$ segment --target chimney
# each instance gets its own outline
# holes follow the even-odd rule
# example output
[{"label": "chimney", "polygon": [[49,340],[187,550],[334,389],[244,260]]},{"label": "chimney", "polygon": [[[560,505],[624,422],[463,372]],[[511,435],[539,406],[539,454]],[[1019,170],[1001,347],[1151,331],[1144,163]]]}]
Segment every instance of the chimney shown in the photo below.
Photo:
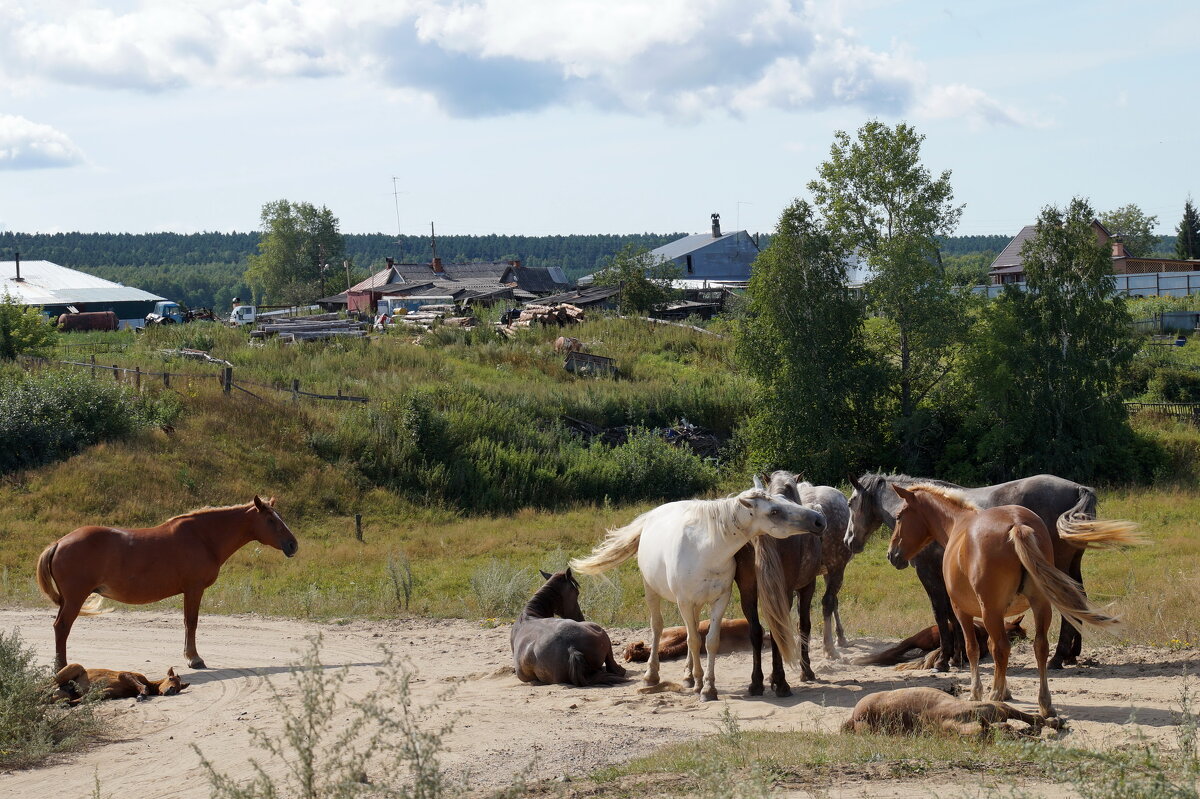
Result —
[{"label": "chimney", "polygon": [[441,274],[445,272],[440,257],[433,257],[431,267],[432,265],[433,272]]},{"label": "chimney", "polygon": [[1121,237],[1119,236],[1115,236],[1111,238],[1112,246],[1112,258],[1121,258],[1128,257],[1128,253],[1126,250]]},{"label": "chimney", "polygon": [[713,238],[721,238],[720,221],[720,217],[719,213],[711,213],[712,227],[712,234]]},{"label": "chimney", "polygon": [[15,281],[20,282],[24,281],[20,274],[20,254],[18,250],[15,254],[15,264],[16,272]]},{"label": "chimney", "polygon": [[386,257],[386,261],[387,267],[392,268],[395,264],[394,258],[390,257]]},{"label": "chimney", "polygon": [[521,262],[520,258],[515,260],[507,261],[514,269],[521,269]]}]

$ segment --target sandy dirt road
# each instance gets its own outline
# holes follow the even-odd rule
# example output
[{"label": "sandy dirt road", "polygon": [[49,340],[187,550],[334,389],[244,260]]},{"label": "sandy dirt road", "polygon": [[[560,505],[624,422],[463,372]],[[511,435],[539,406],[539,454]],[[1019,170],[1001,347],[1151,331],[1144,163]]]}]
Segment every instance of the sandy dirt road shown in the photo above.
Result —
[{"label": "sandy dirt road", "polygon": [[[110,740],[33,770],[0,773],[0,797],[90,797],[97,775],[105,796],[139,799],[208,797],[209,787],[191,743],[226,773],[249,776],[250,726],[273,730],[280,724],[264,679],[270,678],[287,698],[295,699],[288,671],[311,634],[323,634],[322,662],[350,668],[344,690],[359,697],[374,688],[381,643],[412,663],[418,677],[413,686],[419,702],[453,691],[441,705],[442,721],[458,715],[442,761],[451,774],[479,790],[502,787],[524,770],[533,779],[583,775],[598,767],[645,754],[666,743],[696,739],[715,731],[726,706],[746,729],[835,731],[863,693],[912,685],[966,684],[965,672],[944,676],[827,661],[818,650],[813,656],[819,682],[805,685],[793,676],[793,697],[748,697],[749,653],[733,653],[718,660],[717,683],[724,701],[702,704],[691,692],[638,693],[643,664],[628,664],[633,680],[623,685],[583,689],[523,684],[512,675],[507,624],[489,630],[478,623],[421,619],[318,624],[251,616],[202,616],[198,637],[199,649],[211,668],[198,672],[182,667],[182,616],[178,613],[119,611],[78,621],[70,639],[69,658],[88,666],[129,669],[159,677],[172,664],[192,686],[180,696],[108,702],[103,709]],[[1095,647],[1095,638],[1085,641],[1084,665],[1052,675],[1051,687],[1058,710],[1070,720],[1072,743],[1104,748],[1128,741],[1135,731],[1168,744],[1175,740],[1175,719],[1186,673],[1196,673],[1200,653],[1146,648]],[[0,628],[19,630],[47,665],[53,659],[52,611],[0,610]],[[1036,675],[1028,643],[1016,648],[1009,683],[1018,706],[1035,711]],[[832,796],[927,796],[954,788],[936,782],[857,785],[850,781]],[[854,658],[883,644],[878,640],[859,639],[846,654]],[[646,631],[613,631],[614,644],[644,637]],[[664,663],[664,678],[679,680],[682,662]],[[282,772],[283,764],[267,762],[267,769]]]}]

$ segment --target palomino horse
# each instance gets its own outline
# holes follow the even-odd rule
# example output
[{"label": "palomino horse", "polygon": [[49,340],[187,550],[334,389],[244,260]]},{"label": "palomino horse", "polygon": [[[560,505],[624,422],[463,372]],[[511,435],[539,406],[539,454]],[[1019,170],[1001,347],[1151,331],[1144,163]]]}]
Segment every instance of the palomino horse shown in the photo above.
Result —
[{"label": "palomino horse", "polygon": [[[625,527],[608,531],[605,539],[589,557],[570,562],[575,571],[591,574],[603,572],[622,563],[636,553],[645,588],[645,597],[650,615],[652,640],[646,680],[647,685],[659,684],[659,643],[663,628],[661,599],[676,602],[688,631],[688,669],[685,685],[695,688],[704,700],[716,700],[714,665],[720,646],[721,621],[732,592],[736,553],[755,536],[764,535],[781,538],[804,533],[821,533],[827,525],[822,514],[754,488],[733,497],[714,500],[691,500],[668,503],[641,515]],[[706,641],[707,675],[700,659],[699,614],[704,604],[711,604],[710,625]],[[778,639],[790,639],[788,620],[767,617],[773,632],[779,629]]]},{"label": "palomino horse", "polygon": [[[908,487],[892,486],[900,501],[887,559],[899,569],[933,540],[944,547],[943,575],[955,616],[963,630],[973,629],[973,619],[981,618],[989,637],[989,645],[995,666],[990,700],[1000,702],[1006,698],[1006,675],[1010,646],[1005,629],[1005,616],[1031,609],[1034,623],[1034,651],[1040,682],[1038,705],[1043,716],[1054,716],[1047,679],[1048,633],[1053,607],[1079,627],[1087,624],[1106,630],[1119,626],[1119,622],[1088,603],[1080,585],[1053,565],[1054,544],[1045,524],[1035,512],[1017,505],[1004,505],[982,510],[961,491],[931,484],[919,484]],[[1134,525],[1110,523],[1104,532],[1063,533],[1059,536],[1081,547],[1137,543]],[[975,635],[967,635],[966,644],[972,679],[971,699],[979,701],[982,693],[979,665],[980,648]]]},{"label": "palomino horse", "polygon": [[[965,488],[941,480],[869,473],[849,480],[854,490],[850,498],[851,522],[846,534],[846,544],[855,553],[862,552],[868,537],[882,525],[894,528],[896,508],[901,504],[890,486],[897,485],[930,484],[962,491],[971,502],[983,509],[1003,505],[1022,505],[1038,515],[1049,531],[1054,547],[1054,561],[1057,567],[1082,585],[1081,564],[1084,548],[1068,541],[1060,533],[1080,533],[1105,529],[1109,522],[1096,521],[1096,496],[1093,489],[1053,475],[1044,474],[980,488]],[[943,645],[935,669],[947,672],[952,655],[959,664],[963,655],[963,636],[951,609],[942,575],[942,549],[933,542],[912,561],[918,576],[929,597],[942,642],[952,642],[951,646]],[[1081,650],[1081,633],[1063,617],[1057,647],[1048,667],[1055,669],[1075,663]]]},{"label": "palomino horse", "polygon": [[541,571],[546,581],[527,604],[511,628],[510,639],[516,675],[523,682],[570,683],[580,687],[592,684],[615,682],[623,678],[626,672],[614,659],[611,641],[603,628],[592,622],[586,622],[578,603],[579,587],[571,569],[551,575]]},{"label": "palomino horse", "polygon": [[[761,695],[764,689],[761,659],[762,627],[759,622],[758,605],[760,598],[765,609],[770,608],[770,616],[789,619],[793,598],[797,593],[800,634],[800,665],[804,681],[816,679],[809,660],[809,640],[811,629],[811,605],[818,575],[824,574],[826,588],[822,603],[824,619],[824,650],[830,660],[838,657],[833,641],[834,619],[840,645],[847,646],[837,607],[837,598],[846,565],[852,555],[843,540],[850,513],[845,496],[836,488],[812,485],[788,471],[779,470],[772,474],[767,492],[822,512],[828,522],[822,536],[804,536],[781,539],[760,537],[738,552],[736,559],[736,579],[744,614],[750,623],[753,660],[750,695]],[[785,674],[783,654],[772,638],[771,686],[779,698],[792,695]],[[762,489],[762,483],[756,474],[755,487]]]},{"label": "palomino horse", "polygon": [[37,562],[37,586],[59,609],[54,623],[57,669],[66,666],[66,641],[77,616],[101,613],[102,597],[130,604],[145,604],[182,593],[184,597],[185,639],[184,655],[191,669],[206,668],[196,649],[195,634],[203,591],[215,582],[225,561],[251,540],[276,548],[291,558],[299,548],[295,537],[274,508],[274,498],[264,501],[256,495],[252,502],[236,506],[200,509],[172,518],[157,527],[140,529],[87,526],[78,528],[44,549]]}]

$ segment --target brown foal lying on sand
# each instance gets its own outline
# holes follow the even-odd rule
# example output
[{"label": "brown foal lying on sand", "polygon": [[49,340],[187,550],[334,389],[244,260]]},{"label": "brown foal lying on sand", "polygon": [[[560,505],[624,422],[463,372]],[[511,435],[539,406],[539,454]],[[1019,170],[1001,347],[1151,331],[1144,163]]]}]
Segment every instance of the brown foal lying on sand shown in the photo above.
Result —
[{"label": "brown foal lying on sand", "polygon": [[101,699],[136,698],[140,701],[150,696],[167,696],[176,694],[189,686],[174,672],[173,667],[169,668],[166,677],[161,680],[149,680],[144,674],[128,671],[117,671],[105,669],[86,669],[78,663],[72,663],[58,671],[54,679],[56,684],[55,699],[65,700],[70,704],[78,704],[94,685],[99,689]]},{"label": "brown foal lying on sand", "polygon": [[1009,732],[1017,732],[1005,722],[1016,719],[1030,725],[1029,734],[1038,734],[1043,726],[1061,729],[1061,720],[1023,712],[1003,702],[995,701],[972,701],[955,697],[935,688],[925,687],[912,687],[874,693],[863,698],[855,705],[851,717],[842,727],[842,732],[908,733],[930,731],[968,736],[985,734],[991,725]]},{"label": "brown foal lying on sand", "polygon": [[[935,624],[893,646],[870,655],[858,658],[855,662],[859,665],[898,665],[897,668],[933,668],[940,653],[941,642],[939,629]],[[1023,615],[1017,619],[1005,621],[1005,628],[1010,642],[1027,639],[1027,634],[1021,623]],[[976,637],[982,652],[987,647],[988,635],[982,623],[976,619],[974,626]],[[913,650],[920,650],[926,654],[906,664],[909,659],[908,654]]]},{"label": "brown foal lying on sand", "polygon": [[[721,622],[721,633],[719,655],[737,651],[748,651],[751,647],[749,636],[749,622],[744,619],[726,619]],[[681,626],[664,629],[660,637],[659,655],[661,660],[675,659],[683,656],[687,653],[686,627]],[[646,662],[649,658],[649,648],[643,640],[627,644],[622,657],[627,661]],[[701,653],[706,652],[704,639],[707,635],[710,624],[709,620],[702,620],[699,625],[699,634],[701,638]]]}]

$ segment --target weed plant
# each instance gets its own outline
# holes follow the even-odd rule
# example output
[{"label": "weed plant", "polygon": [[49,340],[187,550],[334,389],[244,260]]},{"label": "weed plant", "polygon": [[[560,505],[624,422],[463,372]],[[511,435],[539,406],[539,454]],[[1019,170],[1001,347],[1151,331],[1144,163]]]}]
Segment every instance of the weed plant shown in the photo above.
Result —
[{"label": "weed plant", "polygon": [[98,731],[99,724],[92,711],[92,702],[86,702],[74,707],[51,703],[48,687],[53,684],[51,671],[35,666],[36,656],[32,648],[25,645],[18,631],[0,631],[0,770],[34,767],[54,754],[78,747]]},{"label": "weed plant", "polygon": [[394,797],[400,799],[438,799],[462,793],[443,774],[439,761],[443,739],[453,724],[433,725],[428,721],[436,705],[418,706],[411,693],[412,672],[395,656],[384,649],[376,687],[360,700],[347,700],[341,690],[349,671],[325,666],[320,659],[320,637],[311,638],[293,675],[300,706],[288,702],[285,693],[268,680],[283,728],[278,736],[254,727],[250,730],[254,747],[271,763],[285,765],[283,776],[277,776],[257,758],[250,759],[254,776],[245,782],[222,772],[193,744],[210,783],[213,799],[272,799],[283,796],[299,799],[361,799],[365,797]]}]

